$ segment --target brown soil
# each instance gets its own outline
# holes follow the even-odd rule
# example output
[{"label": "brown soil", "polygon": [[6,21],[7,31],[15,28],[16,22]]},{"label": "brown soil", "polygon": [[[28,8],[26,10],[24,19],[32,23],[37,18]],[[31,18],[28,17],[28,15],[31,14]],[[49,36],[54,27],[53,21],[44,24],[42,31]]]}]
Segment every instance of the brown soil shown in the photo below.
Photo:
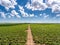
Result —
[{"label": "brown soil", "polygon": [[35,45],[33,39],[33,37],[31,31],[30,25],[28,25],[27,36],[27,40],[26,45]]}]

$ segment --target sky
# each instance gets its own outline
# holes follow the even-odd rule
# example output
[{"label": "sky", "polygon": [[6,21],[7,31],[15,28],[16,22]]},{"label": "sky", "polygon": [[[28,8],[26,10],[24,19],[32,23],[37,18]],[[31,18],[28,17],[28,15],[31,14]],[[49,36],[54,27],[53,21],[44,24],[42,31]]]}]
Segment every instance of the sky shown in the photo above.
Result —
[{"label": "sky", "polygon": [[60,0],[0,0],[0,23],[60,23]]}]

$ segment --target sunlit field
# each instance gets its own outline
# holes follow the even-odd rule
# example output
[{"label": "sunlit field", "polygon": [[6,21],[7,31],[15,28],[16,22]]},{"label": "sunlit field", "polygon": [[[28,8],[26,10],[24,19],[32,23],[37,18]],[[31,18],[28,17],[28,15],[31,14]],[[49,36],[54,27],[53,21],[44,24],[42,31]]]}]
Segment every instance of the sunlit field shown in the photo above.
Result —
[{"label": "sunlit field", "polygon": [[39,45],[41,44],[42,45],[42,44],[47,45],[60,45],[60,24],[31,24],[31,28],[34,41],[36,44],[36,45],[40,44]]},{"label": "sunlit field", "polygon": [[[33,40],[35,44],[36,45],[60,45],[60,24],[30,24],[31,32],[32,32]],[[0,24],[0,45],[26,45],[27,39],[27,34],[26,30],[28,30],[28,24]]]},{"label": "sunlit field", "polygon": [[27,34],[26,36],[27,32],[26,34],[27,26],[27,24],[0,24],[0,45],[25,45],[26,41],[26,40]]}]

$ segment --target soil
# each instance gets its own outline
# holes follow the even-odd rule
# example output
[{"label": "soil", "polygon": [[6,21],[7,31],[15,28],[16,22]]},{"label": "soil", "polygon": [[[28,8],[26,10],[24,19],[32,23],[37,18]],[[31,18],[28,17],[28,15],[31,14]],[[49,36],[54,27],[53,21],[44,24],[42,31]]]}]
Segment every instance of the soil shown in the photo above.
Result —
[{"label": "soil", "polygon": [[33,37],[31,31],[30,25],[28,25],[27,36],[27,40],[26,45],[35,45],[33,39]]}]

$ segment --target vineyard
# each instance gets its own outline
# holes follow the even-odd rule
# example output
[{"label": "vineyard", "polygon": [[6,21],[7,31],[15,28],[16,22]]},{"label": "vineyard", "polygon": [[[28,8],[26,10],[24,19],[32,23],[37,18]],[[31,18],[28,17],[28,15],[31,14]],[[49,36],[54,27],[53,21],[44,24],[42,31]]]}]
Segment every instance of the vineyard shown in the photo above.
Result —
[{"label": "vineyard", "polygon": [[39,44],[44,45],[42,44],[47,45],[60,45],[60,24],[31,24],[31,28],[33,37],[33,39],[36,44],[37,45],[41,45]]},{"label": "vineyard", "polygon": [[0,45],[25,45],[26,41],[26,36],[27,38],[26,32],[27,28],[27,24],[0,24]]}]

